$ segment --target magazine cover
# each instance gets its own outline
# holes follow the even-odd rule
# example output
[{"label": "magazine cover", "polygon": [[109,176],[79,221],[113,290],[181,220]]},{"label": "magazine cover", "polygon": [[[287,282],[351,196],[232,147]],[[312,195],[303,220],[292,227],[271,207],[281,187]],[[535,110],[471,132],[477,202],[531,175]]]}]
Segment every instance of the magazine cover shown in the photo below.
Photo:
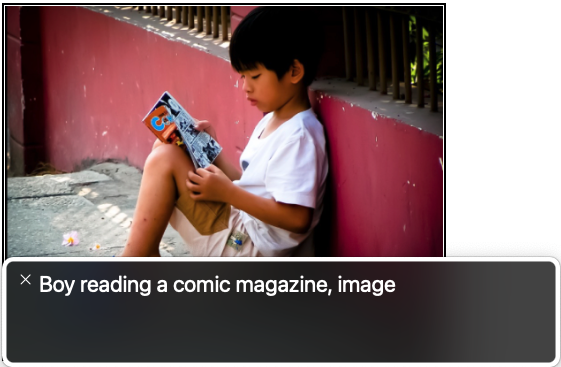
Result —
[{"label": "magazine cover", "polygon": [[221,151],[223,149],[208,133],[195,130],[195,121],[179,103],[166,91],[161,97],[143,120],[146,126],[163,142],[173,144],[184,147],[191,157],[196,168],[206,168],[212,163]]}]

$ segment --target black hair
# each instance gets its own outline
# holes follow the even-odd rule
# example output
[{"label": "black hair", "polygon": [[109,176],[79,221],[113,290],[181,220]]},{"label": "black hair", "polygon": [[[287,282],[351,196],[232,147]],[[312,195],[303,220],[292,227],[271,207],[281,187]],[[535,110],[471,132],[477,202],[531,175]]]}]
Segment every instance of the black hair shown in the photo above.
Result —
[{"label": "black hair", "polygon": [[256,68],[258,64],[263,64],[265,68],[274,71],[279,79],[287,72],[295,59],[301,62],[304,67],[304,73],[303,82],[305,86],[309,86],[315,77],[323,48],[323,36],[316,17],[309,11],[298,7],[286,6],[266,6],[254,9],[246,16],[234,31],[229,48],[230,59],[233,68],[238,72],[244,71]]}]

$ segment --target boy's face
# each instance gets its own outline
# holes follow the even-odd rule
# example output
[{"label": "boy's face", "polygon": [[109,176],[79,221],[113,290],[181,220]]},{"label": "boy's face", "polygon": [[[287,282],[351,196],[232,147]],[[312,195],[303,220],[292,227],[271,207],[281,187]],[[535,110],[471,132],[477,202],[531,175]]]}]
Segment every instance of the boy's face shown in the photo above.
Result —
[{"label": "boy's face", "polygon": [[262,64],[258,64],[257,68],[241,72],[240,73],[243,80],[243,89],[246,94],[246,97],[252,106],[256,106],[261,112],[269,112],[277,110],[288,102],[292,96],[294,87],[287,76],[288,72],[279,80],[275,72],[267,69]]}]

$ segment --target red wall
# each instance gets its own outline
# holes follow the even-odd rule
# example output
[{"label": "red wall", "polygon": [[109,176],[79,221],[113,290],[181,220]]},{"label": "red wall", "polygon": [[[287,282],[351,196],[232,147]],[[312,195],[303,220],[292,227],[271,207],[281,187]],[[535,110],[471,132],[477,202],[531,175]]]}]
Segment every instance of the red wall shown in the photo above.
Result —
[{"label": "red wall", "polygon": [[372,112],[349,104],[335,98],[322,97],[322,92],[311,93],[312,104],[325,128],[329,146],[330,187],[326,204],[326,216],[322,225],[325,230],[323,240],[331,243],[332,255],[340,256],[443,256],[443,171],[439,158],[443,157],[443,143],[439,137],[389,118],[379,116],[373,117]]},{"label": "red wall", "polygon": [[202,51],[166,39],[140,28],[83,8],[75,7],[43,7],[41,13],[46,110],[47,158],[60,169],[70,171],[93,160],[122,159],[141,168],[154,140],[152,133],[140,122],[161,94],[167,90],[196,118],[209,120],[216,125],[219,140],[233,160],[241,154],[255,123],[263,114],[246,104],[242,89],[235,87],[238,76],[226,61]]},{"label": "red wall", "polygon": [[[155,139],[140,121],[162,92],[167,90],[183,104],[194,117],[211,121],[216,127],[219,140],[231,161],[237,161],[262,113],[247,104],[240,84],[236,87],[237,76],[227,61],[104,15],[79,7],[41,7],[42,70],[44,78],[44,118],[46,157],[57,169],[71,171],[97,161],[111,159],[124,160],[141,169]],[[324,124],[329,142],[330,174],[325,216],[317,233],[316,247],[320,253],[338,256],[443,256],[443,173],[439,160],[443,152],[443,143],[439,137],[384,117],[373,118],[371,112],[333,98],[324,98],[317,102],[320,93],[310,92],[315,110]]]}]

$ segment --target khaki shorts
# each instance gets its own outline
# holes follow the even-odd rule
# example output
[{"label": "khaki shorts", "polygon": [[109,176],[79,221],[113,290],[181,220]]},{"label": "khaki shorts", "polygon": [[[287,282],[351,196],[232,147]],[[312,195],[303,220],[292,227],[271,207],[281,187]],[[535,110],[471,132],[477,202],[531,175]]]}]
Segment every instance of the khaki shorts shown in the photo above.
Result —
[{"label": "khaki shorts", "polygon": [[227,204],[223,203],[200,201],[195,201],[188,195],[183,195],[177,201],[170,219],[171,226],[180,234],[192,256],[203,257],[236,256],[245,256],[249,257],[262,256],[254,245],[243,224],[239,210]]}]

